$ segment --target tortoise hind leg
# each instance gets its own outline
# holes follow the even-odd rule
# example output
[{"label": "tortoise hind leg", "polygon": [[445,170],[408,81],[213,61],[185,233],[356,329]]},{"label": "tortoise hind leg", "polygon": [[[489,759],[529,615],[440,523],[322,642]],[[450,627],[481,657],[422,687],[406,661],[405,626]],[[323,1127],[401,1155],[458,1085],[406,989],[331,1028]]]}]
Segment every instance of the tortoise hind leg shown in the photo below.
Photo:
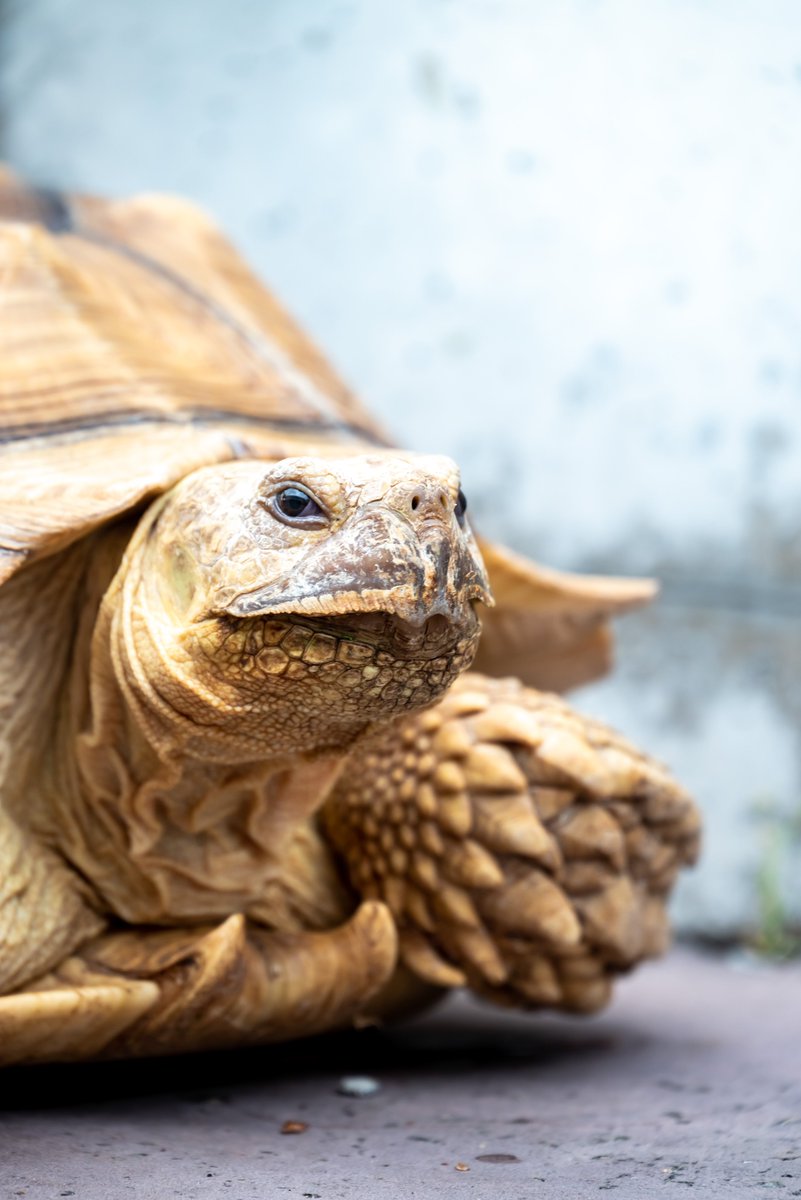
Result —
[{"label": "tortoise hind leg", "polygon": [[175,1053],[289,1039],[347,1024],[357,1018],[392,974],[396,963],[395,925],[385,905],[366,901],[348,922],[332,931],[278,933],[250,924],[239,914],[210,929],[126,930],[96,938],[52,973],[33,983],[26,992],[0,998],[0,1062],[67,1061],[95,1057],[108,1058]]},{"label": "tortoise hind leg", "polygon": [[324,820],[333,845],[345,858],[353,885],[362,895],[384,898],[398,923],[401,962],[421,980],[443,987],[465,984],[499,1003],[590,1012],[607,1002],[613,975],[664,949],[667,935],[664,901],[679,867],[693,860],[700,826],[695,806],[662,769],[602,725],[581,717],[556,696],[537,692],[513,679],[499,680],[468,672],[437,705],[374,735],[349,762],[325,807]]}]

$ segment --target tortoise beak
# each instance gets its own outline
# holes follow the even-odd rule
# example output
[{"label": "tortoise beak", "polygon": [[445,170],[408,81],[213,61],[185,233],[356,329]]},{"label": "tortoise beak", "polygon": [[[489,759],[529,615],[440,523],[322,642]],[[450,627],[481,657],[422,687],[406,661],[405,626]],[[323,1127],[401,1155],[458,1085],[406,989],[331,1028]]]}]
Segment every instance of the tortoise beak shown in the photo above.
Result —
[{"label": "tortoise beak", "polygon": [[455,528],[452,521],[436,520],[414,523],[392,509],[368,503],[326,541],[317,544],[286,574],[257,589],[238,595],[224,607],[227,613],[241,618],[287,613],[323,616],[376,612],[389,613],[412,625],[422,625],[432,616],[442,616],[455,626],[472,620],[472,604],[477,600],[489,606],[494,604],[480,553],[469,529]]}]

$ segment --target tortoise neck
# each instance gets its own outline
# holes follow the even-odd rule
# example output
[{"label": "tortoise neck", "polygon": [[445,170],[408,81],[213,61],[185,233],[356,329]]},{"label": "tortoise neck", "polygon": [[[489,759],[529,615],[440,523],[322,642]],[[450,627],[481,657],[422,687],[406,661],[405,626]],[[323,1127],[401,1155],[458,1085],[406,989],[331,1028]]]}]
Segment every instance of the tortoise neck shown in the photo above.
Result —
[{"label": "tortoise neck", "polygon": [[345,704],[332,704],[313,668],[294,660],[284,678],[259,669],[255,654],[248,647],[248,622],[175,612],[163,583],[163,560],[152,550],[159,537],[153,535],[161,506],[158,502],[140,523],[106,603],[109,624],[96,651],[109,656],[117,688],[124,700],[133,741],[144,744],[159,762],[178,760],[232,767],[245,762],[259,762],[279,771],[316,755],[346,752],[372,722],[363,712]]},{"label": "tortoise neck", "polygon": [[90,661],[79,722],[72,728],[71,785],[60,821],[59,842],[68,859],[91,881],[106,906],[125,921],[152,923],[215,920],[236,911],[254,915],[269,911],[271,923],[280,928],[327,926],[348,912],[331,855],[310,819],[335,783],[344,758],[341,751],[257,756],[243,752],[163,700],[151,656],[157,653],[149,628],[141,623],[130,550],[100,603],[89,652],[77,657]]}]

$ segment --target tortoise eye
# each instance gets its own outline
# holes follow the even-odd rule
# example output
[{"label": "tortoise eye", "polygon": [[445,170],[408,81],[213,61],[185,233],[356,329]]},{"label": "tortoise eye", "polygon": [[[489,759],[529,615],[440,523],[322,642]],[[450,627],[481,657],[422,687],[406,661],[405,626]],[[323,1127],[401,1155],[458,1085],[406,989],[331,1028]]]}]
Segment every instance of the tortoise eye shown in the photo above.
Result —
[{"label": "tortoise eye", "polygon": [[311,523],[316,524],[325,519],[325,514],[320,506],[309,493],[297,486],[288,486],[276,493],[273,500],[273,511],[279,519],[290,522],[297,522],[302,524]]},{"label": "tortoise eye", "polygon": [[454,509],[454,513],[459,524],[462,525],[467,506],[467,500],[461,488],[458,493],[457,500]]}]

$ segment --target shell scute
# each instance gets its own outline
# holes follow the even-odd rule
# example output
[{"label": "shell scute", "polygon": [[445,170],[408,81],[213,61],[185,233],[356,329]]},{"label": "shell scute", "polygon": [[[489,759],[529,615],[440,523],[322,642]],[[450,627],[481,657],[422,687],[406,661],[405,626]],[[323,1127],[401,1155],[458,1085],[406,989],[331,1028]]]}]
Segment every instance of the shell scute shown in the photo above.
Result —
[{"label": "shell scute", "polygon": [[143,196],[123,203],[37,193],[4,172],[0,177],[0,583],[31,559],[56,551],[162,492],[195,468],[243,456],[275,459],[300,451],[386,444],[384,434],[209,220],[191,205],[168,197]]}]

